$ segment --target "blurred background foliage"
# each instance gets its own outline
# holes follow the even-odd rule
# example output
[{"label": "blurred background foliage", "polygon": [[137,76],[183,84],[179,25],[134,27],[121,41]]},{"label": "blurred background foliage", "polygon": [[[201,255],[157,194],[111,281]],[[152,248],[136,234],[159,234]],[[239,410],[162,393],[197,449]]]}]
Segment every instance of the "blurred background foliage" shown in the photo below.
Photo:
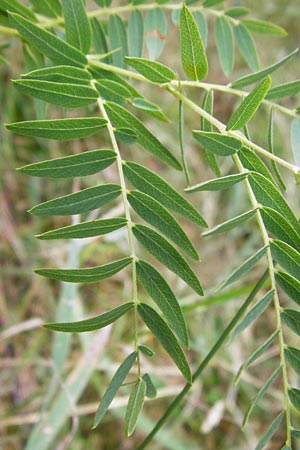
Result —
[{"label": "blurred background foliage", "polygon": [[[110,145],[101,136],[71,143],[32,140],[6,132],[3,124],[36,117],[34,100],[17,92],[10,81],[29,69],[30,57],[24,62],[22,45],[18,39],[1,37],[1,43],[10,43],[3,53],[10,64],[0,64],[1,139],[0,249],[0,449],[7,450],[32,449],[37,450],[132,449],[151,428],[166,408],[170,398],[178,393],[182,384],[181,376],[154,341],[150,343],[158,351],[150,370],[159,389],[159,398],[147,404],[134,436],[126,441],[119,423],[123,415],[124,398],[119,397],[99,430],[91,431],[93,416],[102,392],[116,367],[120,351],[129,349],[132,341],[130,315],[119,321],[117,326],[87,335],[77,336],[56,335],[42,328],[42,323],[57,318],[70,320],[70,315],[78,319],[84,314],[99,313],[120,303],[120,299],[126,296],[130,285],[129,272],[124,271],[111,279],[81,287],[49,281],[32,273],[32,268],[46,266],[68,267],[98,265],[123,256],[126,248],[126,235],[121,231],[82,243],[61,241],[60,245],[36,240],[33,235],[68,224],[65,218],[33,217],[26,210],[44,200],[97,183],[113,181],[115,174],[110,167],[100,174],[71,182],[67,180],[52,181],[30,178],[16,172],[16,168],[32,162]],[[270,415],[280,400],[280,387],[275,383],[256,410],[245,430],[240,431],[243,414],[258,388],[274,369],[271,357],[277,356],[277,346],[268,350],[269,359],[261,365],[259,361],[243,374],[238,389],[232,381],[240,365],[263,340],[273,325],[274,317],[270,308],[256,323],[229,345],[224,346],[198,381],[164,430],[150,446],[151,450],[202,450],[247,450],[254,447],[258,436],[269,424]],[[251,220],[242,228],[231,231],[226,238],[222,235],[206,240],[188,223],[183,225],[201,253],[202,263],[196,268],[207,295],[200,299],[170,273],[166,276],[184,307],[192,339],[192,348],[188,358],[195,366],[210,349],[259,276],[257,268],[246,281],[217,296],[211,288],[223,280],[239,262],[259,248],[260,240],[255,221]],[[228,1],[225,6],[249,6],[253,17],[272,21],[288,30],[288,36],[281,39],[255,35],[262,67],[267,66],[296,48],[300,38],[299,17],[299,0]],[[211,226],[243,212],[247,206],[247,198],[241,184],[229,191],[195,194],[190,198]],[[158,89],[136,83],[137,87],[152,101],[158,103],[172,120],[171,124],[157,123],[140,113],[141,118],[159,139],[179,154],[177,104]],[[190,134],[186,133],[187,153],[193,184],[212,177],[206,161]],[[178,31],[168,16],[168,39],[160,60],[180,72],[179,43]],[[219,65],[210,18],[207,50],[210,68],[208,82],[227,83]],[[236,97],[215,93],[215,115],[225,123],[236,104]],[[143,153],[144,164],[159,172],[182,192],[185,186],[184,179]],[[280,154],[290,153],[288,117],[278,116],[276,150]],[[274,84],[299,78],[299,55],[273,75]],[[267,120],[262,109],[251,123],[250,132],[254,142],[264,142]],[[287,176],[289,199],[299,214],[299,190]],[[238,54],[234,79],[248,71]],[[41,434],[38,426],[32,435],[33,424],[42,424],[44,415],[49,409],[52,414]],[[193,115],[186,114],[186,130],[200,127]],[[283,438],[279,431],[269,450],[281,448]],[[126,158],[139,161],[140,155],[126,147]],[[58,118],[62,110],[51,107],[48,113]],[[230,174],[230,162],[223,160],[222,171]],[[202,93],[193,90],[194,101],[202,102]],[[141,334],[145,344],[150,342],[145,328]],[[120,214],[120,205],[116,202],[113,213]],[[290,108],[292,99],[282,100]],[[295,338],[291,336],[289,343],[296,346]],[[88,7],[95,7],[95,3],[87,2]],[[142,363],[150,367],[149,359]]]}]

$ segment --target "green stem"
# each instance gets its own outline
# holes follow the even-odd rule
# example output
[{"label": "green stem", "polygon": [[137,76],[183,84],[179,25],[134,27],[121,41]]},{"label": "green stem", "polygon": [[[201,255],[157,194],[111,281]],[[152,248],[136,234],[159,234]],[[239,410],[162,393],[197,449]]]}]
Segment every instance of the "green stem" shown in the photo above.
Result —
[{"label": "green stem", "polygon": [[[266,280],[268,275],[268,271],[265,272],[252,290],[244,303],[226,328],[223,332],[218,340],[193,374],[192,383],[194,383],[220,348],[229,335],[244,314],[246,310],[253,300],[263,285]],[[177,397],[172,402],[164,414],[156,424],[150,433],[136,450],[143,450],[152,440],[182,400],[192,387],[192,385],[187,383]]]},{"label": "green stem", "polygon": [[[284,340],[281,316],[281,307],[278,295],[275,277],[275,269],[270,247],[270,242],[268,234],[260,211],[259,204],[251,187],[250,181],[246,178],[244,182],[253,208],[256,208],[256,215],[262,238],[264,245],[268,247],[266,252],[271,288],[274,292],[274,298],[273,300],[276,318],[280,355],[280,359],[282,371],[283,388],[284,396],[284,407],[286,415],[286,420],[287,438],[286,445],[291,446],[291,417],[288,390],[289,383],[288,382],[287,369],[284,352],[285,345]],[[237,154],[233,155],[233,159],[240,173],[244,173],[245,169]]]},{"label": "green stem", "polygon": [[[99,97],[97,102],[103,118],[107,120],[107,128],[113,148],[117,156],[116,161],[120,182],[122,199],[125,215],[127,222],[128,240],[130,252],[130,256],[132,257],[132,288],[133,302],[135,303],[134,310],[134,348],[137,353],[138,379],[141,375],[140,361],[138,345],[138,315],[137,308],[138,302],[136,264],[137,258],[135,250],[132,229],[134,225],[131,218],[130,207],[127,198],[127,189],[123,171],[122,160],[118,144],[115,137],[114,130],[106,111],[105,106],[105,101]],[[91,86],[96,89],[95,83],[92,79]]]},{"label": "green stem", "polygon": [[183,167],[186,179],[187,185],[188,187],[190,184],[190,179],[188,169],[185,152],[184,143],[184,107],[182,102],[180,99],[179,104],[179,141],[180,145],[181,157]]}]

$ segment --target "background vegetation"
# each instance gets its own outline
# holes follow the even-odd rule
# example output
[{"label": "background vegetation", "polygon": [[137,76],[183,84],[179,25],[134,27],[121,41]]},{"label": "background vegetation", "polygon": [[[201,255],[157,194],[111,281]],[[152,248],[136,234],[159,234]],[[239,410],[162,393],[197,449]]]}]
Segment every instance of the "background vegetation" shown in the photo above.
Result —
[{"label": "background vegetation", "polygon": [[[41,266],[56,266],[97,265],[122,257],[126,239],[122,231],[84,243],[53,245],[52,241],[37,241],[33,235],[68,224],[63,217],[41,218],[26,213],[32,205],[81,187],[81,181],[60,180],[54,184],[47,180],[31,178],[16,172],[16,168],[32,162],[64,155],[65,144],[61,142],[32,140],[11,134],[1,125],[0,260],[0,449],[15,450],[24,448],[34,424],[38,423],[44,411],[51,411],[45,449],[130,449],[145,435],[164,411],[171,397],[177,394],[182,386],[182,377],[157,344],[152,342],[157,354],[154,364],[145,359],[159,389],[158,398],[146,405],[134,436],[130,440],[124,439],[121,423],[127,399],[119,395],[101,428],[91,432],[93,416],[104,388],[117,366],[121,340],[124,351],[131,343],[131,323],[122,318],[116,327],[110,327],[91,335],[74,335],[70,343],[71,351],[66,362],[60,349],[67,338],[63,335],[57,336],[41,327],[43,322],[53,321],[60,306],[60,316],[68,320],[69,308],[73,309],[74,317],[111,308],[119,303],[130,282],[123,273],[111,279],[82,287],[49,281],[32,273],[32,269]],[[256,410],[245,430],[241,431],[242,415],[261,384],[274,370],[273,362],[255,363],[250,370],[243,373],[238,388],[231,382],[242,362],[273,331],[274,315],[271,308],[256,323],[218,353],[164,429],[150,446],[152,450],[167,449],[244,450],[254,448],[258,435],[269,426],[270,415],[280,401],[279,387],[275,382]],[[169,282],[176,291],[184,308],[192,339],[191,363],[195,367],[215,342],[247,293],[251,290],[258,278],[258,269],[253,271],[247,281],[219,295],[209,288],[216,285],[237,265],[256,250],[259,240],[257,227],[253,219],[247,226],[230,232],[228,240],[221,235],[214,239],[205,239],[187,222],[186,230],[200,252],[203,263],[197,270],[207,295],[200,299],[170,274]],[[242,1],[225,1],[227,7],[242,4],[251,8],[255,17],[272,21],[288,30],[288,36],[282,39],[258,36],[256,40],[262,66],[267,66],[293,50],[300,37],[299,24],[300,13],[298,0]],[[0,65],[1,124],[32,119],[35,115],[33,99],[18,92],[10,81],[26,71],[20,40],[11,39],[4,53],[9,63]],[[211,227],[244,211],[247,200],[243,189],[238,185],[229,192],[225,191],[190,196],[194,204],[201,211]],[[158,103],[172,120],[174,131],[170,132],[169,124],[160,126],[141,115],[162,142],[178,150],[177,121],[177,106],[165,95],[151,87],[151,92],[143,92],[153,101]],[[187,143],[192,178],[198,182],[211,178],[207,163],[194,140]],[[169,21],[168,42],[160,60],[174,69],[180,69],[178,29]],[[208,82],[226,83],[219,64],[210,21],[207,50],[211,67]],[[185,186],[184,179],[143,153],[144,165],[156,169],[182,193]],[[215,115],[226,123],[236,103],[236,98],[215,95]],[[299,75],[299,55],[273,76],[274,84],[296,79]],[[287,119],[281,115],[276,138],[276,153],[286,153],[285,145],[290,139]],[[289,198],[299,217],[299,189],[290,177],[286,177]],[[100,146],[97,137],[69,144],[73,153]],[[261,125],[261,110],[249,128],[254,141],[264,140],[265,132]],[[280,430],[268,448],[276,450],[282,447],[284,438]],[[198,126],[195,117],[186,116],[187,126],[192,129]],[[244,73],[245,64],[239,58],[235,78]],[[109,167],[101,176],[105,182],[113,182]],[[277,355],[277,345],[269,348],[267,356]],[[98,174],[88,180],[91,186],[100,180]],[[297,347],[297,338],[291,334],[289,343]],[[68,391],[79,401],[77,405],[69,398]],[[291,373],[291,384],[297,384],[296,375]],[[292,107],[294,100],[286,99],[286,106]],[[145,328],[144,343],[150,341]],[[135,154],[131,157],[129,149],[127,159],[136,159]],[[3,44],[8,42],[7,37],[1,37]],[[57,375],[62,364],[63,375]],[[300,448],[299,442],[295,441],[295,449]],[[194,101],[202,101],[200,94]],[[116,216],[120,206],[116,203]],[[146,88],[137,84],[142,91]]]}]

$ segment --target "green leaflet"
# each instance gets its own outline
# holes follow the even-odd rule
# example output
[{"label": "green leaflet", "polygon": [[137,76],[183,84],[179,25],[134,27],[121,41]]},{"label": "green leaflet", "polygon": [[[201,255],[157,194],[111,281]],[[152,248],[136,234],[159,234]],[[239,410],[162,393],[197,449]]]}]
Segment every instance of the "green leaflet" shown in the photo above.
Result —
[{"label": "green leaflet", "polygon": [[130,394],[125,416],[125,432],[128,437],[134,432],[139,415],[143,406],[146,393],[146,383],[143,379],[139,379],[134,386]]},{"label": "green leaflet", "polygon": [[35,273],[48,278],[62,281],[66,282],[79,283],[85,283],[96,282],[112,276],[120,271],[133,261],[131,257],[127,257],[117,261],[100,266],[90,268],[76,269],[62,269],[48,268],[36,269]]},{"label": "green leaflet", "polygon": [[300,350],[296,348],[288,346],[288,347],[285,348],[284,353],[287,360],[292,367],[299,376],[300,372]]},{"label": "green leaflet", "polygon": [[300,282],[296,278],[292,276],[287,273],[280,271],[276,271],[275,273],[275,277],[276,281],[286,294],[299,305],[300,305]]},{"label": "green leaflet", "polygon": [[261,438],[255,448],[255,450],[263,450],[265,446],[270,440],[276,431],[286,413],[285,411],[281,411],[277,416],[271,424],[264,435]]},{"label": "green leaflet", "polygon": [[242,19],[241,23],[254,33],[271,35],[280,36],[286,36],[287,32],[281,27],[277,25],[262,20],[252,19]]},{"label": "green leaflet", "polygon": [[245,126],[255,113],[259,106],[263,100],[271,85],[271,79],[269,76],[261,82],[242,102],[232,115],[229,120],[226,129],[229,130],[237,130]]},{"label": "green leaflet", "polygon": [[[107,46],[106,36],[102,25],[100,21],[95,17],[94,16],[91,20],[91,24],[93,33],[92,34],[94,51],[98,54],[107,54],[108,52],[108,44]],[[107,56],[102,59],[103,62],[108,63],[110,62],[110,56]]]},{"label": "green leaflet", "polygon": [[[34,7],[34,10],[45,15],[49,17],[57,17],[61,16],[62,10],[58,0],[30,0]],[[8,9],[12,10],[11,8]]]},{"label": "green leaflet", "polygon": [[109,7],[111,5],[112,1],[113,0],[95,0],[95,1],[99,6],[104,7],[102,8]]},{"label": "green leaflet", "polygon": [[282,195],[273,183],[268,179],[259,173],[251,172],[248,179],[254,192],[256,198],[258,202],[265,206],[272,208],[281,213],[289,222],[295,230],[299,233],[300,231],[300,226],[297,219],[289,206]]},{"label": "green leaflet", "polygon": [[13,25],[19,32],[29,43],[43,54],[51,59],[54,63],[59,64],[75,66],[84,66],[87,64],[87,60],[83,53],[76,48],[54,35],[54,34],[43,29],[18,14],[10,13],[8,14]]},{"label": "green leaflet", "polygon": [[214,6],[218,4],[223,3],[224,0],[205,0],[203,4],[204,7],[209,7]]},{"label": "green leaflet", "polygon": [[198,279],[187,262],[173,246],[164,238],[154,230],[144,225],[135,225],[132,230],[135,237],[144,247],[164,265],[180,277],[193,289],[200,295],[203,295],[203,291]]},{"label": "green leaflet", "polygon": [[[204,97],[203,102],[202,108],[211,115],[213,115],[214,97],[214,92],[211,90],[206,92]],[[219,167],[217,159],[214,153],[211,152],[204,149],[209,165],[213,171],[218,177],[221,176],[221,171]],[[201,129],[206,132],[211,132],[213,131],[213,127],[211,123],[203,117],[201,117]]]},{"label": "green leaflet", "polygon": [[254,40],[248,30],[243,24],[240,23],[234,27],[234,33],[236,38],[236,42],[240,52],[245,61],[250,68],[255,71],[259,71],[259,61]]},{"label": "green leaflet", "polygon": [[31,164],[18,169],[20,171],[31,176],[57,178],[63,178],[85,176],[97,173],[114,163],[116,159],[116,153],[111,150],[99,149],[101,150],[96,150],[88,151],[70,156],[53,159]]},{"label": "green leaflet", "polygon": [[159,202],[165,207],[174,211],[192,222],[201,226],[207,227],[207,225],[203,218],[193,206],[164,180],[157,174],[136,163],[127,161],[123,163],[123,171],[128,180],[139,190],[146,193]]},{"label": "green leaflet", "polygon": [[300,80],[296,80],[296,81],[289,82],[278,85],[270,89],[266,96],[266,99],[276,99],[297,94],[300,92]]},{"label": "green leaflet", "polygon": [[127,88],[127,87],[123,85],[112,80],[107,79],[101,79],[96,82],[96,86],[102,98],[119,103],[124,103],[126,100],[131,98],[131,92]]},{"label": "green leaflet", "polygon": [[26,7],[20,3],[16,0],[1,0],[0,5],[0,10],[4,12],[5,13],[9,12],[13,13],[17,13],[23,16],[32,21],[36,22],[37,20],[35,16],[30,10],[30,9]]},{"label": "green leaflet", "polygon": [[284,321],[288,327],[298,335],[300,336],[300,312],[295,310],[289,309],[285,309],[281,312],[281,316]]},{"label": "green leaflet", "polygon": [[228,18],[224,15],[222,15],[217,18],[215,28],[215,38],[219,57],[222,69],[224,74],[228,77],[232,72],[234,65],[234,42],[232,28]]},{"label": "green leaflet", "polygon": [[142,377],[146,384],[146,396],[149,398],[155,398],[157,394],[156,388],[152,381],[152,380],[149,374],[147,373],[145,373]]},{"label": "green leaflet", "polygon": [[266,293],[248,312],[242,320],[235,329],[233,333],[231,339],[231,343],[236,337],[236,336],[242,332],[249,326],[263,313],[270,303],[274,296],[274,292],[273,290]]},{"label": "green leaflet", "polygon": [[108,387],[103,396],[99,406],[96,413],[94,420],[93,428],[95,428],[99,425],[103,418],[113,399],[121,386],[134,363],[137,357],[137,353],[133,352],[125,359],[115,373]]},{"label": "green leaflet", "polygon": [[40,204],[30,209],[30,212],[36,215],[64,215],[79,214],[96,209],[119,196],[121,192],[121,187],[116,184],[105,184],[97,186],[80,190],[80,191],[50,200]]},{"label": "green leaflet", "polygon": [[165,43],[167,31],[167,23],[164,14],[160,8],[154,8],[156,9],[149,10],[146,15],[144,24],[145,34],[145,39],[146,45],[150,59],[154,60],[159,58],[163,50]]},{"label": "green leaflet", "polygon": [[300,119],[297,117],[295,117],[292,122],[291,127],[291,132],[290,130],[291,137],[292,153],[293,151],[294,160],[297,165],[300,165]]},{"label": "green leaflet", "polygon": [[121,142],[125,144],[131,144],[136,142],[137,138],[137,135],[129,128],[121,127],[119,128],[115,128],[114,133],[116,138]]},{"label": "green leaflet", "polygon": [[233,7],[226,10],[225,10],[224,14],[234,18],[249,14],[251,11],[249,8],[245,7]]},{"label": "green leaflet", "polygon": [[255,152],[247,147],[243,146],[241,150],[239,152],[239,157],[244,167],[251,171],[260,173],[270,181],[276,186],[276,185],[273,178],[271,173],[268,168],[259,156],[257,156]]},{"label": "green leaflet", "polygon": [[263,206],[260,210],[264,223],[269,232],[273,233],[276,237],[287,243],[293,247],[300,251],[300,238],[299,234],[292,225],[288,222],[284,216],[277,211],[271,208]]},{"label": "green leaflet", "polygon": [[208,64],[202,39],[196,22],[192,14],[185,4],[183,4],[180,15],[180,36],[181,58],[182,66],[185,73],[191,80],[199,81],[205,78],[208,72]]},{"label": "green leaflet", "polygon": [[117,83],[121,84],[131,92],[131,97],[143,97],[133,86],[120,76],[108,70],[105,70],[91,64],[89,66],[89,70],[93,75],[94,78],[98,81],[104,79],[108,79]]},{"label": "green leaflet", "polygon": [[210,180],[209,181],[198,184],[185,189],[186,192],[205,191],[209,190],[212,191],[216,191],[226,189],[242,181],[248,177],[249,173],[245,173],[230,175]]},{"label": "green leaflet", "polygon": [[134,98],[131,103],[134,107],[145,112],[150,115],[164,122],[169,123],[170,121],[168,118],[160,108],[160,107],[153,103],[148,101],[148,100],[138,97],[139,98]]},{"label": "green leaflet", "polygon": [[[270,240],[270,246],[273,258],[288,272],[297,279],[300,279],[300,253],[292,247],[286,243],[282,241],[278,240]],[[299,285],[300,287],[300,282]]]},{"label": "green leaflet", "polygon": [[167,164],[173,167],[178,170],[181,170],[181,166],[177,160],[172,154],[164,145],[160,143],[156,137],[149,131],[145,127],[140,120],[139,120],[133,115],[121,106],[111,102],[105,102],[105,108],[108,116],[113,125],[117,127],[122,127],[131,128],[135,133],[137,137],[137,142],[144,148],[159,158]]},{"label": "green leaflet", "polygon": [[299,411],[300,411],[300,391],[299,389],[291,388],[288,392],[289,398],[294,407]]},{"label": "green leaflet", "polygon": [[251,414],[254,409],[258,404],[260,400],[264,395],[268,389],[272,384],[278,376],[281,370],[282,370],[281,366],[276,369],[259,390],[257,394],[253,400],[252,400],[250,405],[244,417],[243,422],[243,427],[245,426]]},{"label": "green leaflet", "polygon": [[218,234],[229,231],[237,227],[255,215],[257,209],[253,209],[248,211],[247,212],[235,217],[234,218],[220,224],[206,232],[202,233],[202,236],[208,236],[216,234]]},{"label": "green leaflet", "polygon": [[298,49],[296,49],[278,62],[250,75],[246,75],[231,83],[231,87],[234,88],[239,88],[248,86],[256,82],[261,80],[276,70],[291,58],[298,52]]},{"label": "green leaflet", "polygon": [[[268,147],[270,152],[274,154],[274,110],[275,109],[271,108],[270,113],[269,123],[268,132]],[[286,191],[286,186],[278,167],[275,161],[271,159],[271,165],[280,185],[281,185],[282,189]]]},{"label": "green leaflet", "polygon": [[[206,48],[207,43],[207,39],[208,31],[207,23],[203,14],[199,11],[193,11],[193,13],[192,14],[198,27],[202,40],[204,48]],[[178,17],[178,23],[179,21],[180,11],[178,10],[177,10],[179,14]]]},{"label": "green leaflet", "polygon": [[242,145],[241,141],[233,137],[228,136],[217,133],[212,132],[208,132],[193,130],[193,135],[196,140],[202,144],[205,149],[210,151],[217,155],[223,156],[227,156],[231,155],[235,153],[241,149]]},{"label": "green leaflet", "polygon": [[35,237],[43,240],[62,239],[74,239],[90,237],[102,235],[112,232],[121,228],[125,226],[127,222],[126,218],[120,217],[109,219],[103,219],[95,220],[88,222],[83,222],[78,224],[67,226],[46,232]]},{"label": "green leaflet", "polygon": [[66,39],[72,46],[78,48],[83,54],[87,54],[90,48],[92,36],[92,31],[90,23],[87,15],[85,6],[82,0],[62,0],[63,13],[65,21],[65,25]]},{"label": "green leaflet", "polygon": [[230,284],[231,284],[236,281],[246,273],[250,271],[265,254],[267,249],[267,245],[259,250],[253,255],[250,257],[236,269],[231,273],[227,279],[223,281],[218,290],[222,289]]},{"label": "green leaflet", "polygon": [[14,83],[21,92],[55,105],[67,108],[73,108],[82,107],[95,102],[99,96],[98,92],[94,89],[88,86],[84,86],[77,84],[69,84],[27,79],[22,79],[20,80],[14,80]]},{"label": "green leaflet", "polygon": [[44,81],[60,83],[71,84],[88,85],[92,77],[90,73],[86,70],[81,69],[76,67],[60,65],[61,66],[55,66],[34,70],[23,75],[22,74],[22,79],[33,79]]},{"label": "green leaflet", "polygon": [[102,314],[89,319],[79,321],[75,322],[48,323],[44,324],[44,327],[54,331],[69,332],[79,333],[84,332],[97,330],[102,328],[114,322],[134,307],[134,302],[129,302],[112,309]]},{"label": "green leaflet", "polygon": [[110,44],[110,50],[117,50],[112,53],[112,59],[113,65],[118,67],[125,68],[124,57],[128,55],[128,48],[126,32],[125,26],[121,18],[117,15],[110,15],[108,23],[108,33]]},{"label": "green leaflet", "polygon": [[128,21],[128,45],[129,55],[132,57],[141,57],[143,53],[144,29],[144,25],[142,13],[137,9],[132,11]]},{"label": "green leaflet", "polygon": [[164,320],[158,315],[156,311],[146,304],[142,303],[138,305],[138,312],[142,319],[153,334],[156,337],[175,363],[189,384],[191,382],[192,378],[189,366],[185,356],[179,344],[174,335]]},{"label": "green leaflet", "polygon": [[154,82],[159,83],[165,83],[170,81],[176,79],[176,75],[174,71],[168,67],[160,63],[142,58],[125,57],[126,63],[135,69],[140,73],[147,79]]},{"label": "green leaflet", "polygon": [[147,347],[143,345],[139,345],[138,347],[140,351],[145,355],[143,356],[150,357],[151,357],[155,355],[155,354],[152,350]]},{"label": "green leaflet", "polygon": [[128,200],[133,209],[147,222],[155,227],[167,236],[171,240],[181,248],[194,259],[198,260],[199,258],[197,251],[182,228],[164,206],[150,196],[142,192],[136,191],[130,191],[127,195]]},{"label": "green leaflet", "polygon": [[139,260],[136,264],[137,275],[139,280],[144,287],[160,309],[171,327],[180,341],[187,347],[189,347],[189,341],[186,323],[180,306],[174,294],[165,280],[155,268],[145,261]]},{"label": "green leaflet", "polygon": [[38,120],[18,122],[6,125],[6,128],[18,134],[29,136],[60,140],[68,140],[82,138],[90,136],[96,133],[106,126],[106,120],[96,117],[89,118],[86,118],[45,120]]}]

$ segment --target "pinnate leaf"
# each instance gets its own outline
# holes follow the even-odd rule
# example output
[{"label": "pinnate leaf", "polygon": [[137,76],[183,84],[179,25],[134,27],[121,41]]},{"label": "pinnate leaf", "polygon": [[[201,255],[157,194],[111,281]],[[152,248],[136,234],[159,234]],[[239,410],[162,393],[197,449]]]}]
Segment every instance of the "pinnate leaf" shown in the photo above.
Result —
[{"label": "pinnate leaf", "polygon": [[186,323],[180,306],[174,294],[165,280],[155,268],[145,261],[139,260],[136,264],[137,276],[144,287],[160,309],[164,315],[164,316],[180,341],[187,347],[189,346],[189,341]]},{"label": "pinnate leaf", "polygon": [[88,118],[74,118],[47,120],[41,120],[27,121],[12,123],[7,125],[7,129],[22,135],[43,138],[61,140],[68,140],[82,138],[90,136],[96,133],[106,126],[106,120],[96,117],[92,117]]},{"label": "pinnate leaf", "polygon": [[239,88],[251,85],[252,84],[263,79],[264,78],[268,75],[277,70],[278,68],[284,64],[298,52],[298,49],[295,49],[295,50],[282,59],[276,63],[271,65],[252,74],[248,75],[246,75],[231,83],[231,87],[235,88]]},{"label": "pinnate leaf", "polygon": [[63,11],[65,22],[66,40],[73,46],[79,49],[82,53],[87,54],[90,48],[92,36],[92,31],[90,23],[86,13],[85,4],[84,6],[83,0],[61,0],[62,2]]},{"label": "pinnate leaf", "polygon": [[181,166],[177,160],[167,148],[143,125],[141,121],[121,106],[111,102],[106,102],[105,107],[108,116],[113,125],[117,127],[122,127],[131,128],[135,133],[137,137],[137,142],[144,148],[159,158],[163,161],[176,169],[180,170]]},{"label": "pinnate leaf", "polygon": [[139,314],[144,322],[153,334],[158,340],[170,356],[188,382],[191,383],[191,372],[188,363],[184,354],[176,338],[164,320],[158,315],[156,311],[147,304],[142,303],[138,305],[138,310]]},{"label": "pinnate leaf", "polygon": [[234,64],[234,44],[232,28],[230,23],[228,19],[225,15],[222,15],[217,18],[215,28],[215,38],[217,46],[218,53],[221,64],[222,69],[227,78],[232,72]]},{"label": "pinnate leaf", "polygon": [[128,161],[123,163],[123,170],[126,177],[136,188],[154,198],[164,206],[191,221],[201,226],[207,227],[207,224],[197,210],[182,196],[163,179],[155,173],[136,163]]},{"label": "pinnate leaf", "polygon": [[207,132],[194,130],[193,135],[196,140],[202,144],[205,149],[210,151],[218,155],[223,156],[227,156],[231,155],[235,153],[241,149],[242,145],[241,141],[233,137],[228,136],[217,133],[211,132]]},{"label": "pinnate leaf", "polygon": [[171,240],[189,254],[194,259],[199,259],[197,251],[182,228],[164,206],[150,196],[142,192],[136,191],[130,191],[127,195],[127,199],[134,210],[145,220],[150,224],[154,226],[163,233]]},{"label": "pinnate leaf", "polygon": [[229,188],[234,185],[244,180],[248,177],[249,173],[243,172],[245,173],[230,175],[226,176],[217,178],[198,184],[185,189],[186,192],[205,191],[209,190],[210,191],[214,191],[223,190]]},{"label": "pinnate leaf", "polygon": [[84,222],[77,224],[64,227],[49,231],[42,234],[35,236],[38,238],[43,240],[62,239],[73,239],[84,238],[102,235],[112,232],[121,228],[125,226],[127,222],[126,218],[120,217],[109,219],[103,219],[95,220],[88,222]]},{"label": "pinnate leaf", "polygon": [[144,379],[139,379],[136,383],[131,392],[128,403],[125,416],[125,428],[126,436],[130,436],[134,432],[138,418],[142,408],[144,401],[146,393],[146,383]]},{"label": "pinnate leaf", "polygon": [[132,57],[126,57],[125,60],[128,64],[140,73],[147,79],[154,82],[159,83],[163,83],[168,82],[175,79],[176,75],[174,71],[168,67],[160,63],[142,58]]},{"label": "pinnate leaf", "polygon": [[79,214],[96,209],[119,196],[121,192],[121,187],[116,184],[106,184],[97,186],[80,190],[80,191],[50,200],[31,208],[30,212],[36,215],[64,215]]},{"label": "pinnate leaf", "polygon": [[269,76],[261,82],[242,102],[240,105],[230,118],[227,125],[227,130],[237,130],[245,126],[248,122],[253,116],[261,103],[269,89],[271,85],[271,79]]},{"label": "pinnate leaf", "polygon": [[66,108],[73,108],[82,107],[95,102],[99,96],[98,92],[94,89],[88,86],[84,86],[77,84],[69,84],[27,79],[23,79],[19,80],[15,80],[14,83],[19,90],[24,93],[52,104]]},{"label": "pinnate leaf", "polygon": [[92,318],[75,322],[55,323],[50,323],[44,324],[44,327],[54,331],[69,332],[73,332],[78,333],[97,330],[102,328],[114,322],[134,307],[134,302],[129,302],[112,309],[102,314]]},{"label": "pinnate leaf", "polygon": [[81,153],[70,156],[63,157],[31,164],[18,169],[20,171],[31,176],[57,178],[63,178],[85,176],[93,174],[105,169],[107,167],[116,161],[116,153],[111,150],[101,149],[99,150],[94,150]]},{"label": "pinnate leaf", "polygon": [[192,14],[186,5],[183,4],[180,15],[180,35],[181,57],[182,66],[185,73],[191,80],[199,81],[205,78],[208,72],[208,65],[204,47],[200,33],[196,22]]},{"label": "pinnate leaf", "polygon": [[137,357],[137,353],[133,352],[125,359],[117,370],[112,379],[107,389],[104,394],[96,413],[94,420],[93,428],[95,428],[99,425],[103,418],[113,399],[121,386],[134,363]]},{"label": "pinnate leaf", "polygon": [[49,268],[36,269],[35,272],[40,275],[48,278],[67,282],[78,283],[86,283],[99,281],[112,276],[120,271],[133,261],[131,257],[127,257],[117,261],[100,266],[90,268],[76,269],[61,269]]},{"label": "pinnate leaf", "polygon": [[15,13],[8,13],[12,24],[26,40],[35,48],[54,62],[54,63],[59,64],[77,66],[81,67],[87,65],[87,60],[83,53],[76,48],[59,38],[52,33],[39,27],[32,22]]},{"label": "pinnate leaf", "polygon": [[263,34],[269,35],[280,36],[282,37],[287,35],[287,32],[281,27],[277,25],[262,20],[252,19],[244,19],[240,22],[254,33]]},{"label": "pinnate leaf", "polygon": [[132,230],[135,237],[144,247],[164,265],[180,277],[193,289],[200,295],[203,295],[203,291],[198,279],[187,262],[173,246],[164,238],[154,230],[144,225],[135,225]]}]

